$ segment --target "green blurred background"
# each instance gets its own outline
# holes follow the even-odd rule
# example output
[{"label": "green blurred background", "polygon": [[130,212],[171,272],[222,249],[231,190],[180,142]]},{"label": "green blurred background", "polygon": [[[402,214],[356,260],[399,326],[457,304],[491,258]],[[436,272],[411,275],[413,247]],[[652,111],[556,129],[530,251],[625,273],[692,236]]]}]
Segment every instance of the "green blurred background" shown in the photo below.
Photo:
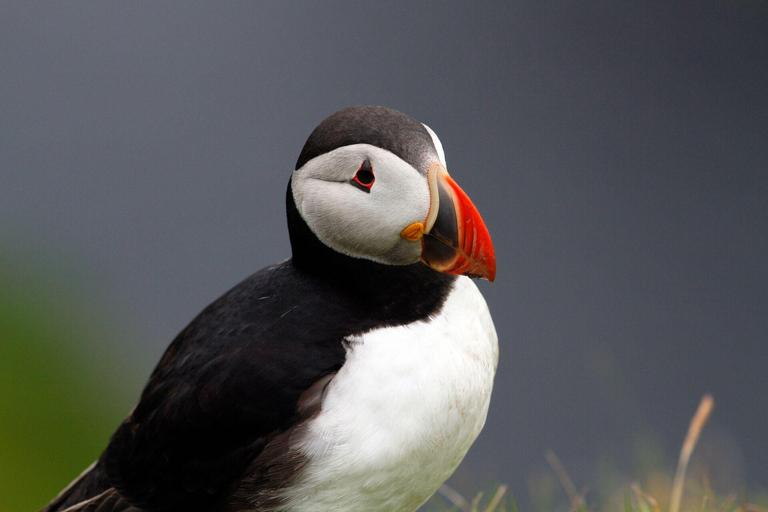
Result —
[{"label": "green blurred background", "polygon": [[100,304],[97,297],[83,286],[86,277],[61,264],[28,263],[31,259],[23,255],[0,258],[0,511],[11,512],[40,509],[85,468],[97,458],[113,431],[130,408],[139,383],[129,378],[124,368],[131,360],[130,354],[120,354],[114,342],[121,334],[108,328],[109,308]]}]

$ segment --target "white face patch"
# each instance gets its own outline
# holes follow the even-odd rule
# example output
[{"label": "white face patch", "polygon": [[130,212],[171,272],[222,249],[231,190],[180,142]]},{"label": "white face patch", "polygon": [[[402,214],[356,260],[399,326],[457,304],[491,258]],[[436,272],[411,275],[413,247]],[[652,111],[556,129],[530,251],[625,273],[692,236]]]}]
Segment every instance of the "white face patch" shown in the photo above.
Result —
[{"label": "white face patch", "polygon": [[[418,262],[421,254],[421,241],[407,241],[399,235],[404,228],[415,222],[424,222],[429,211],[430,195],[427,179],[409,164],[390,152],[368,144],[356,144],[339,148],[314,158],[292,174],[292,190],[297,209],[312,231],[322,242],[337,252],[386,264],[410,264]],[[375,180],[368,193],[354,186],[350,183],[365,160],[370,162]]]}]

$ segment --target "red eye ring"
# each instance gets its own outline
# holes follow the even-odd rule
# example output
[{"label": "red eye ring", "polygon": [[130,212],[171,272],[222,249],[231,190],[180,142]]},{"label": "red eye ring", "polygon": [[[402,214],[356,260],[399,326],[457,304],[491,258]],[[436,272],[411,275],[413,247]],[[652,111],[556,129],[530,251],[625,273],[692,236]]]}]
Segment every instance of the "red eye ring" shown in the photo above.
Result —
[{"label": "red eye ring", "polygon": [[369,192],[375,181],[375,177],[369,160],[365,160],[351,181],[351,184],[360,189],[366,192]]}]

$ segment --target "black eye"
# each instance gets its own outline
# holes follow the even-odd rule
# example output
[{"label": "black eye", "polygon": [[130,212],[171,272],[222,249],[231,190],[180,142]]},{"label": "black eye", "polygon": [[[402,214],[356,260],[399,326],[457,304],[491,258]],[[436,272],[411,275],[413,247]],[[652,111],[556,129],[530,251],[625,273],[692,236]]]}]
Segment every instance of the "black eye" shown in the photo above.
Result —
[{"label": "black eye", "polygon": [[371,164],[368,160],[365,160],[351,182],[352,185],[366,192],[369,192],[375,180]]}]

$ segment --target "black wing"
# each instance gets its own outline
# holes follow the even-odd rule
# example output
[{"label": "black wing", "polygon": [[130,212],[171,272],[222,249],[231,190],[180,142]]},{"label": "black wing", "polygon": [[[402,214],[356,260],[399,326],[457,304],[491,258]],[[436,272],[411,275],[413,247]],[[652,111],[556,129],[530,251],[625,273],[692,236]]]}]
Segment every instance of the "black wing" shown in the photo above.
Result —
[{"label": "black wing", "polygon": [[206,508],[239,476],[270,440],[297,422],[297,405],[300,395],[321,378],[338,370],[345,360],[342,338],[347,334],[341,326],[330,328],[331,322],[317,321],[325,317],[338,317],[339,304],[330,301],[321,284],[303,277],[288,262],[259,272],[241,283],[202,312],[171,344],[152,375],[137,406],[115,433],[103,457],[109,482],[123,498],[133,506],[148,510],[184,509],[197,510]]},{"label": "black wing", "polygon": [[133,506],[120,496],[114,488],[109,488],[104,492],[86,500],[77,503],[67,508],[62,510],[62,512],[144,512]]}]

